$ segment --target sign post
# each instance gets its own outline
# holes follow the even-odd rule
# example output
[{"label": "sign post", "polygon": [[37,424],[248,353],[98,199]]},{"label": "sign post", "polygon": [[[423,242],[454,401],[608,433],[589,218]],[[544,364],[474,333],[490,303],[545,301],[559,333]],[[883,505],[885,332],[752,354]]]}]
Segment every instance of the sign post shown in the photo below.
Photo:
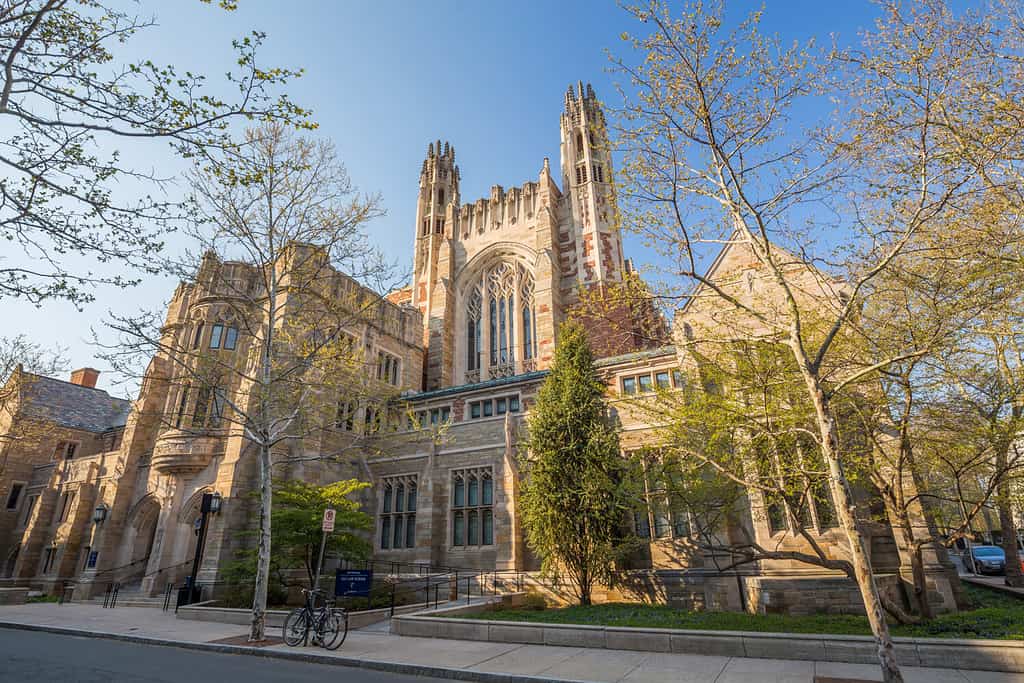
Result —
[{"label": "sign post", "polygon": [[334,531],[336,511],[328,507],[324,512],[322,522],[322,538],[316,570],[313,588],[317,588],[324,558],[325,548],[327,535]]}]

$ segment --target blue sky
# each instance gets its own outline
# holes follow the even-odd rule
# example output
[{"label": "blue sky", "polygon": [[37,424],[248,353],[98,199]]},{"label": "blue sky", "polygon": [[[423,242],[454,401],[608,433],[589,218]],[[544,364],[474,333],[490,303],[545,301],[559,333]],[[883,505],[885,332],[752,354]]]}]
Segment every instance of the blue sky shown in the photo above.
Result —
[{"label": "blue sky", "polygon": [[[268,33],[262,64],[304,68],[307,74],[288,89],[293,100],[313,110],[321,135],[332,139],[354,182],[364,191],[381,193],[388,215],[372,223],[368,233],[388,257],[405,267],[411,260],[418,173],[429,141],[441,138],[455,145],[462,174],[462,201],[467,202],[488,194],[492,184],[515,186],[536,178],[546,155],[557,169],[559,137],[558,119],[566,86],[579,80],[592,83],[601,99],[614,100],[614,76],[608,73],[607,50],[626,51],[620,33],[637,28],[619,7],[603,0],[522,1],[517,3],[450,1],[377,0],[373,2],[241,0],[239,10],[230,13],[196,2],[160,3],[142,0],[139,14],[155,14],[160,25],[142,34],[128,49],[183,70],[202,71],[214,81],[232,66],[231,40],[255,29]],[[70,368],[92,365],[104,370],[89,342],[90,330],[110,310],[123,314],[142,307],[157,308],[173,293],[174,281],[151,277],[134,290],[99,289],[96,302],[80,312],[68,304],[49,302],[40,308],[7,300],[0,303],[4,334],[23,332],[38,342],[66,345]],[[788,40],[805,40],[813,35],[826,42],[834,32],[843,43],[855,40],[858,30],[869,26],[877,9],[865,0],[765,0],[764,29]],[[170,176],[182,167],[180,162],[146,149],[144,157]],[[761,1],[729,0],[729,16],[737,18],[762,5]],[[646,261],[643,248],[627,236],[626,251],[639,265]],[[108,374],[99,385],[119,393]],[[171,238],[171,250],[182,246]]]}]

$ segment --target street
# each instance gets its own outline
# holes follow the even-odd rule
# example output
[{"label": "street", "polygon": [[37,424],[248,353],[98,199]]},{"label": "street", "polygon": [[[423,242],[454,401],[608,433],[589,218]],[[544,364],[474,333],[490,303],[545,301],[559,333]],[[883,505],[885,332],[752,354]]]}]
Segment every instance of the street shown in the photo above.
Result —
[{"label": "street", "polygon": [[0,681],[32,681],[90,683],[144,682],[149,683],[179,683],[184,679],[198,683],[202,681],[261,683],[265,682],[316,683],[342,678],[348,683],[439,683],[441,679],[412,676],[363,669],[276,660],[259,657],[195,651],[186,649],[46,633],[3,629],[0,633]]}]

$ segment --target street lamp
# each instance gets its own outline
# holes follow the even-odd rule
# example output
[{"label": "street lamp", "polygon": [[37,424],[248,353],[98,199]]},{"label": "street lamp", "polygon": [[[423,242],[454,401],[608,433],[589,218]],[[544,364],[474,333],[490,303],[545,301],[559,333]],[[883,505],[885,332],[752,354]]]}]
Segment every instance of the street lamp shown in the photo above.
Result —
[{"label": "street lamp", "polygon": [[200,566],[206,538],[209,514],[220,512],[222,501],[221,493],[203,493],[200,508],[200,516],[197,520],[197,542],[195,556],[191,575],[189,579],[189,604],[197,600],[199,596],[196,587],[197,574]]},{"label": "street lamp", "polygon": [[108,513],[108,509],[105,504],[97,505],[94,511],[92,519],[95,524],[100,524],[104,522],[107,517]]}]

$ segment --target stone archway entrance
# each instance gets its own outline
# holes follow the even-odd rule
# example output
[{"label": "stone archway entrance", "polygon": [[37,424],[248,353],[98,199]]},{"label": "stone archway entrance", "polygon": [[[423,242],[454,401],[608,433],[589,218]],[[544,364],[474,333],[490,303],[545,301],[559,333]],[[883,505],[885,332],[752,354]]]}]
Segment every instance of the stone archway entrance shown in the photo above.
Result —
[{"label": "stone archway entrance", "polygon": [[135,507],[128,522],[125,536],[126,542],[123,549],[121,559],[121,565],[126,567],[123,582],[130,582],[142,579],[146,571],[153,549],[160,513],[160,506],[155,497],[150,495],[141,500]]}]

